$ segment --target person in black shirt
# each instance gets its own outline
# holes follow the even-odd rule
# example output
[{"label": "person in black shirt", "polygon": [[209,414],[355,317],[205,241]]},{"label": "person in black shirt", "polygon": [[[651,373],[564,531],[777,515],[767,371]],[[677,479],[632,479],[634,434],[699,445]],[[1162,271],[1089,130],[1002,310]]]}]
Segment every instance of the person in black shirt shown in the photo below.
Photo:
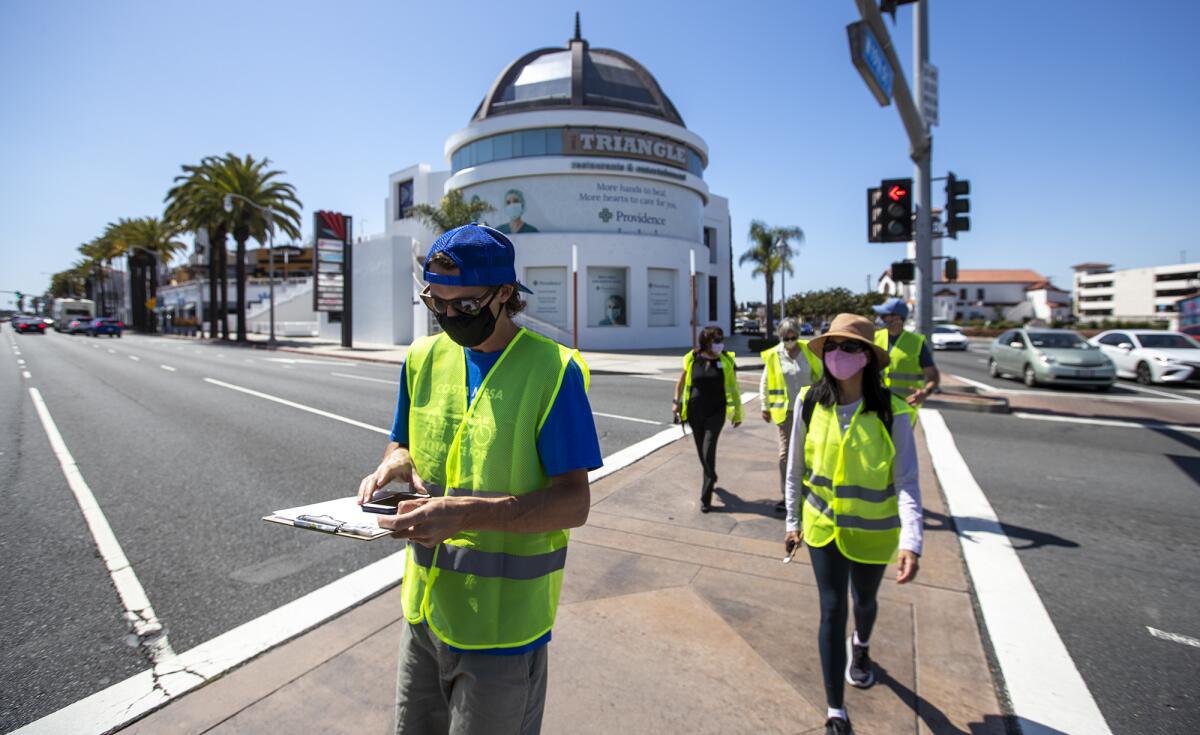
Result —
[{"label": "person in black shirt", "polygon": [[722,329],[716,326],[706,326],[699,335],[699,351],[689,351],[684,358],[684,369],[676,383],[673,413],[677,421],[686,421],[693,432],[699,457],[703,470],[703,482],[701,496],[701,512],[707,513],[711,508],[711,498],[717,478],[715,467],[717,441],[727,415],[735,428],[740,425],[742,418],[742,406],[736,382],[734,355],[724,350]]}]

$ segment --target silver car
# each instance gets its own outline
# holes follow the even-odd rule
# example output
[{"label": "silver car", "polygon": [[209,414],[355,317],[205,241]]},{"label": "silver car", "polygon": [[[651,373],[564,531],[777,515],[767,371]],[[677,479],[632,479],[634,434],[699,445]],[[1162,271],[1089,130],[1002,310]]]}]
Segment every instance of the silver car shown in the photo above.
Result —
[{"label": "silver car", "polygon": [[1115,366],[1105,354],[1074,332],[1067,330],[1037,329],[1015,329],[1000,335],[990,346],[989,373],[993,378],[1007,374],[1020,378],[1030,387],[1053,384],[1059,385],[1092,386],[1101,391],[1109,390],[1116,380]]}]

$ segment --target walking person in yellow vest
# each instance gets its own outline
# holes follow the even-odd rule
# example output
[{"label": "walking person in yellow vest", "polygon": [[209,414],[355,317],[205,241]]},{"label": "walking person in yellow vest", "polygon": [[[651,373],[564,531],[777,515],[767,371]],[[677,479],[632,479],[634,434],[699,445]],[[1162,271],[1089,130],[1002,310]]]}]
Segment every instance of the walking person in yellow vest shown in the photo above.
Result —
[{"label": "walking person in yellow vest", "polygon": [[819,378],[822,370],[819,360],[804,343],[799,341],[800,330],[796,319],[788,317],[782,320],[776,331],[780,341],[777,345],[760,353],[764,366],[759,385],[759,395],[763,421],[776,423],[778,431],[778,443],[780,478],[780,499],[775,509],[778,514],[786,512],[784,493],[795,398],[802,387],[811,385],[815,378]]},{"label": "walking person in yellow vest", "polygon": [[475,735],[539,733],[546,692],[547,652],[563,577],[570,528],[582,526],[588,516],[591,496],[586,472],[601,465],[600,449],[586,393],[588,372],[578,353],[515,324],[511,318],[524,307],[517,291],[528,291],[516,280],[513,243],[495,229],[473,224],[451,230],[437,239],[424,263],[425,288],[420,297],[444,331],[415,341],[405,357],[390,444],[379,467],[360,482],[358,498],[361,504],[394,479],[407,482],[432,498],[401,502],[395,516],[380,516],[380,525],[409,542],[401,594],[406,622],[402,635],[396,697],[396,733]]},{"label": "walking person in yellow vest", "polygon": [[934,362],[933,355],[925,336],[918,333],[906,331],[904,325],[909,313],[909,308],[902,298],[894,297],[873,308],[883,321],[886,327],[875,332],[875,344],[886,350],[890,358],[890,364],[884,375],[885,384],[895,393],[905,399],[910,406],[917,408],[935,391],[940,383],[940,374]]},{"label": "walking person in yellow vest", "polygon": [[[876,681],[868,648],[877,613],[877,595],[887,564],[898,561],[897,583],[904,584],[916,578],[922,541],[922,516],[917,458],[910,415],[914,409],[883,386],[881,375],[890,362],[886,349],[875,344],[873,322],[859,315],[839,314],[828,332],[808,343],[812,352],[821,359],[826,370],[814,386],[802,390],[795,413],[786,492],[787,512],[785,546],[789,554],[802,541],[807,543],[820,598],[819,652],[827,701],[826,735],[842,735],[853,732],[844,702],[844,683],[867,689]],[[854,633],[846,639],[848,586],[853,595]]]},{"label": "walking person in yellow vest", "polygon": [[703,328],[698,337],[699,351],[688,351],[684,358],[684,367],[675,387],[673,411],[676,420],[686,422],[692,430],[703,472],[700,512],[707,513],[711,510],[711,499],[717,479],[715,464],[718,439],[727,417],[735,429],[742,423],[743,410],[735,372],[736,367],[733,353],[725,351],[723,330],[719,326],[711,325]]}]

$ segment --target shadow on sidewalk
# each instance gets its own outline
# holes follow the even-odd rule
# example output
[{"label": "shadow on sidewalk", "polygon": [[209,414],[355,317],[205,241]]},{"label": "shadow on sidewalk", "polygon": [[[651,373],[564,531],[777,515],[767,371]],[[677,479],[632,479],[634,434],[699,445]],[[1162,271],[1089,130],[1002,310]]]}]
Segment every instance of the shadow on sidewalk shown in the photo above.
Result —
[{"label": "shadow on sidewalk", "polygon": [[713,512],[746,513],[755,514],[773,518],[782,519],[784,514],[776,513],[774,509],[777,501],[773,500],[760,500],[748,501],[722,487],[714,487],[714,494],[721,500],[721,505],[713,505]]},{"label": "shadow on sidewalk", "polygon": [[[1003,735],[1007,732],[1020,732],[1015,721],[1010,723],[1010,719],[1004,716],[991,714],[985,715],[982,721],[967,723],[967,730],[961,729],[952,723],[943,711],[890,675],[885,667],[874,661],[877,684],[889,689],[922,720],[928,729],[936,735]],[[1034,725],[1033,729],[1025,732],[1033,731],[1047,735],[1068,735],[1061,731],[1024,720],[1023,726]]]},{"label": "shadow on sidewalk", "polygon": [[[1067,548],[1078,548],[1080,544],[1071,540],[1049,533],[1001,522],[1001,527],[1012,542],[1014,550],[1022,550],[1040,548],[1048,546],[1057,546]],[[924,513],[924,529],[928,531],[960,530],[978,532],[985,530],[985,524],[976,518],[954,518],[925,508]],[[1023,545],[1016,542],[1023,541]]]}]

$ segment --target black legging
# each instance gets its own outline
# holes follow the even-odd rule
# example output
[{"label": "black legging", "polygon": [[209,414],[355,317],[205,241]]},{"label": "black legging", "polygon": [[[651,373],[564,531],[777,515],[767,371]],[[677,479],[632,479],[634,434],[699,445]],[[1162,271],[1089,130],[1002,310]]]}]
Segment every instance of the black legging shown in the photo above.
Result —
[{"label": "black legging", "polygon": [[882,564],[868,564],[852,561],[842,554],[834,541],[822,547],[809,547],[810,558],[818,586],[821,612],[818,640],[828,707],[843,709],[845,684],[844,675],[847,664],[845,639],[848,614],[847,587],[851,588],[854,600],[855,629],[860,639],[869,641],[877,613],[876,596],[887,566]]},{"label": "black legging", "polygon": [[701,500],[703,505],[709,505],[717,477],[715,467],[717,444],[718,439],[724,424],[725,412],[723,407],[719,411],[706,416],[693,414],[689,411],[687,422],[693,433],[699,458],[702,465],[704,478],[702,487]]}]

